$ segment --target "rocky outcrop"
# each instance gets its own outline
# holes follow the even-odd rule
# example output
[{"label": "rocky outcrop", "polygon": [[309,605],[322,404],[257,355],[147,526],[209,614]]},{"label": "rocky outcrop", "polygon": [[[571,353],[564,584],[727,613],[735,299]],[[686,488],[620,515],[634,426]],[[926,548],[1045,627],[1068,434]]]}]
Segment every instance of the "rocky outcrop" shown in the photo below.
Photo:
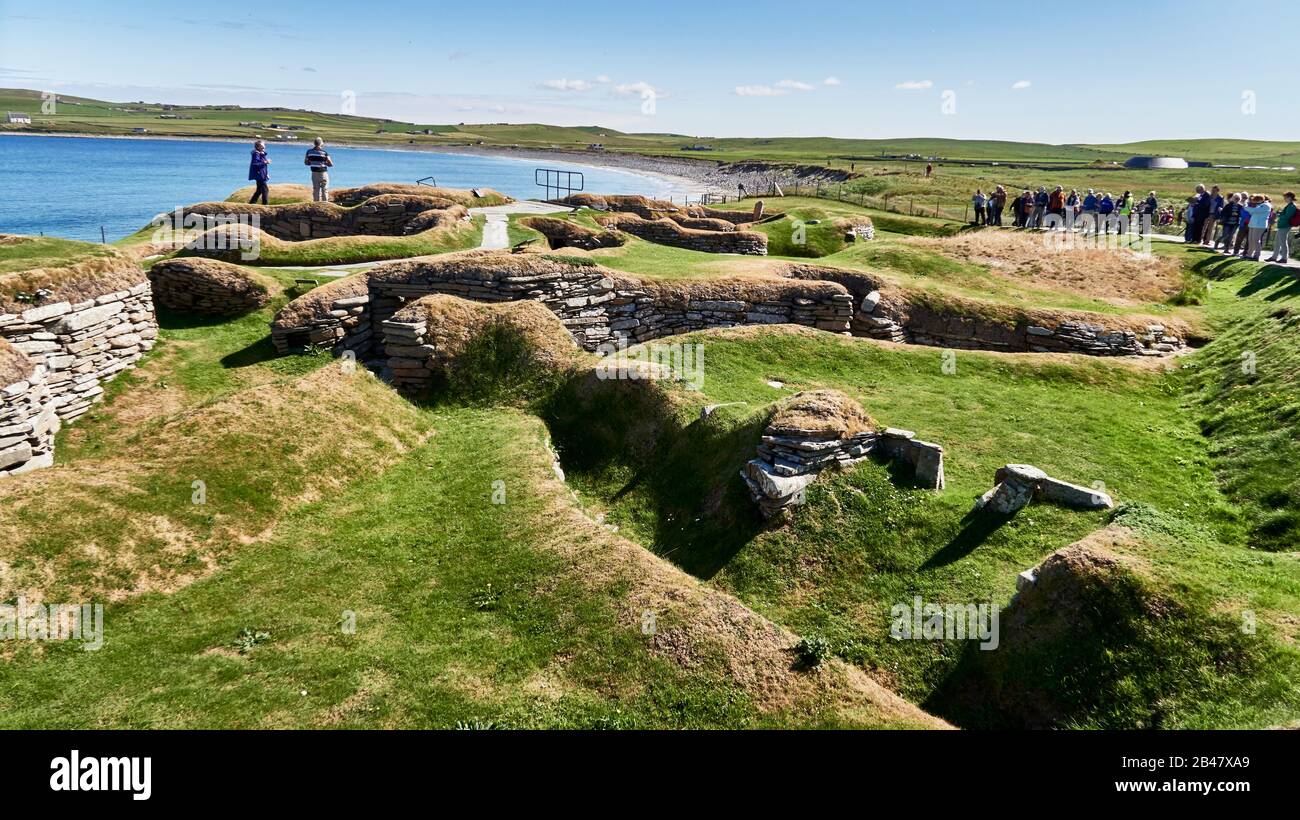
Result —
[{"label": "rocky outcrop", "polygon": [[1024,464],[1009,464],[997,470],[995,477],[995,486],[978,499],[974,509],[1004,516],[1013,515],[1032,501],[1040,500],[1076,509],[1088,510],[1111,509],[1115,503],[1105,491],[1080,486],[1051,477],[1037,467]]},{"label": "rocky outcrop", "polygon": [[148,272],[154,303],[178,312],[225,316],[241,315],[261,307],[270,299],[269,288],[261,276],[236,265],[220,261],[195,257],[167,259],[154,265]]},{"label": "rocky outcrop", "polygon": [[919,486],[931,489],[944,489],[943,447],[916,439],[910,431],[887,428],[881,431],[856,402],[833,389],[798,393],[777,410],[765,429],[756,458],[746,463],[740,474],[764,516],[773,517],[789,507],[804,504],[806,488],[815,481],[821,471],[829,468],[842,469],[874,456],[902,461],[910,467]]}]

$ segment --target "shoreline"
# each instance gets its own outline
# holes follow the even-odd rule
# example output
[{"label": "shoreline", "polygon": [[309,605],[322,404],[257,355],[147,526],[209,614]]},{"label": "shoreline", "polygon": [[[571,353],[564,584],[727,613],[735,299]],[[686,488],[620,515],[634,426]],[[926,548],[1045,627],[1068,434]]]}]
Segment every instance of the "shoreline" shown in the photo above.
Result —
[{"label": "shoreline", "polygon": [[[694,196],[734,187],[729,175],[720,170],[721,164],[715,161],[658,157],[620,152],[591,152],[554,148],[516,148],[504,146],[397,144],[345,141],[330,141],[328,146],[413,153],[433,153],[464,156],[482,156],[521,161],[557,161],[565,164],[624,171],[651,178],[674,188],[674,193]],[[185,142],[206,142],[251,144],[249,139],[219,136],[95,134],[68,132],[5,131],[0,131],[0,136],[42,137],[125,140],[163,140]],[[288,141],[264,140],[268,147],[306,145],[308,141]],[[729,181],[726,187],[719,185],[724,179]]]},{"label": "shoreline", "polygon": [[[842,179],[843,172],[785,163],[757,160],[730,162],[692,157],[667,157],[621,151],[588,151],[569,148],[517,147],[498,145],[399,143],[331,141],[329,146],[386,151],[436,153],[465,156],[482,156],[521,161],[560,162],[572,165],[624,171],[644,176],[669,186],[672,190],[671,196],[684,195],[697,198],[706,193],[735,197],[741,184],[750,196],[768,189],[775,182],[785,186],[797,181],[812,182],[823,176],[827,181]],[[133,134],[104,135],[67,132],[45,132],[0,130],[0,136],[10,134],[21,136],[97,139],[194,141],[250,144],[247,138],[208,136]],[[268,146],[306,145],[306,141],[288,141],[266,140]]]}]

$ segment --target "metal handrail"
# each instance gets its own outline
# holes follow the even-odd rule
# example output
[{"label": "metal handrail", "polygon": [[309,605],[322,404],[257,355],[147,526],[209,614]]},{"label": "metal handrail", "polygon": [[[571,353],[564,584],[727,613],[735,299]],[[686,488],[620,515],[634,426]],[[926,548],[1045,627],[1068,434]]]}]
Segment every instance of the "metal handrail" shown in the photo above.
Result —
[{"label": "metal handrail", "polygon": [[[544,187],[547,201],[552,199],[550,192],[554,187],[558,200],[560,192],[564,191],[567,195],[585,190],[585,177],[582,171],[573,171],[545,168],[535,168],[535,184],[539,187]],[[577,179],[576,187],[574,183],[575,175]]]},{"label": "metal handrail", "polygon": [[432,176],[427,176],[417,180],[415,185],[426,185],[429,187],[437,187],[436,179]]}]

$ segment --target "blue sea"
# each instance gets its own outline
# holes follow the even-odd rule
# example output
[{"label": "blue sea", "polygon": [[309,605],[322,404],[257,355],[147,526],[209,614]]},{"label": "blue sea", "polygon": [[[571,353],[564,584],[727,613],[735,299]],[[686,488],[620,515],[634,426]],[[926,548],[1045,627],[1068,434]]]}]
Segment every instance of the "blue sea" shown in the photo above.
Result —
[{"label": "blue sea", "polygon": [[[43,235],[99,241],[102,228],[109,242],[139,230],[155,215],[191,203],[223,199],[246,184],[251,144],[218,141],[0,135],[0,232]],[[489,187],[517,198],[544,198],[544,190],[534,184],[534,169],[543,167],[584,172],[586,191],[667,197],[687,193],[668,179],[615,169],[591,167],[559,162],[395,149],[328,147],[336,165],[331,172],[331,186],[337,188],[380,182],[412,183],[431,175],[439,186],[459,188]],[[309,173],[301,161],[308,144],[268,143],[272,183],[310,183]]]}]

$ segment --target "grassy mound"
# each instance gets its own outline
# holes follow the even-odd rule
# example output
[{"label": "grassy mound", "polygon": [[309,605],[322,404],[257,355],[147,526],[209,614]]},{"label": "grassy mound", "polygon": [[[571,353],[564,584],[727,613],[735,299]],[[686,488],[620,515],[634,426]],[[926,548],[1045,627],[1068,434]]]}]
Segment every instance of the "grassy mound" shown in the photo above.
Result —
[{"label": "grassy mound", "polygon": [[[353,207],[373,197],[394,194],[438,198],[451,201],[466,207],[483,207],[507,204],[515,200],[492,189],[477,189],[482,196],[475,196],[471,190],[455,189],[396,183],[378,183],[370,185],[330,190],[330,201],[344,207]],[[313,202],[311,186],[297,184],[270,184],[269,189],[270,205]],[[223,201],[229,203],[248,203],[254,191],[254,186],[250,185],[237,190]]]},{"label": "grassy mound", "polygon": [[[268,185],[268,197],[270,205],[276,205],[309,202],[313,202],[313,189],[307,185],[288,183],[273,183]],[[225,203],[249,203],[256,189],[255,185],[249,185],[238,189],[225,199]]]},{"label": "grassy mound", "polygon": [[[313,266],[342,265],[437,254],[475,247],[481,242],[481,223],[476,220],[431,229],[401,237],[373,236],[342,236],[290,242],[278,239],[261,230],[238,224],[219,226],[206,231],[177,253],[181,256],[202,256],[235,263],[263,266]],[[246,259],[247,254],[256,258]]]},{"label": "grassy mound", "polygon": [[[1011,597],[1017,573],[1106,523],[1106,515],[1038,505],[1007,522],[968,516],[972,501],[990,486],[995,468],[1010,460],[1035,463],[1054,475],[1086,484],[1100,481],[1121,500],[1144,502],[1169,518],[1171,535],[1147,535],[1131,551],[1189,613],[1226,605],[1254,610],[1268,635],[1252,652],[1269,662],[1231,667],[1231,653],[1213,656],[1237,688],[1229,698],[1190,685],[1206,668],[1198,654],[1179,667],[1181,694],[1164,719],[1167,725],[1267,725],[1294,720],[1300,708],[1283,684],[1294,668],[1292,607],[1300,605],[1300,568],[1291,560],[1263,560],[1241,550],[1236,513],[1215,488],[1198,433],[1181,411],[1177,377],[1153,369],[1067,357],[958,352],[955,370],[942,368],[942,351],[899,348],[796,329],[745,328],[694,334],[680,341],[705,344],[707,368],[703,394],[683,405],[628,400],[629,387],[566,394],[548,417],[571,482],[592,511],[653,551],[729,592],[795,632],[823,637],[835,655],[864,667],[909,698],[963,723],[975,713],[947,708],[939,694],[962,662],[962,645],[941,641],[894,641],[889,633],[891,607],[919,596],[941,604],[983,602],[1000,610]],[[940,493],[915,490],[888,465],[868,462],[818,480],[790,524],[774,528],[760,520],[736,475],[753,451],[774,402],[790,390],[834,388],[870,407],[888,424],[912,429],[945,445],[948,489]],[[1140,725],[1138,700],[1112,714],[1089,712],[1088,725]],[[1147,691],[1159,686],[1153,663],[1134,671]],[[1185,634],[1170,637],[1166,650],[1183,652]],[[720,405],[705,419],[694,410],[702,403]]]},{"label": "grassy mound", "polygon": [[516,200],[489,188],[467,189],[455,189],[411,184],[393,183],[377,183],[360,187],[336,189],[331,192],[331,201],[346,207],[354,206],[374,197],[386,195],[401,195],[434,197],[447,200],[466,207],[489,207],[508,204]]},{"label": "grassy mound", "polygon": [[593,358],[579,349],[570,333],[553,312],[539,302],[529,300],[492,304],[478,303],[447,295],[425,296],[400,309],[393,321],[427,324],[426,343],[433,346],[439,390],[463,400],[478,403],[530,402],[585,363],[589,365]]},{"label": "grassy mound", "polygon": [[1266,641],[1242,630],[1242,618],[1211,610],[1211,604],[1181,592],[1163,589],[1141,562],[1110,549],[1135,537],[1125,527],[1110,527],[1051,555],[1037,568],[1037,582],[1025,587],[1001,614],[1002,636],[998,651],[968,650],[952,676],[931,700],[964,726],[987,728],[1178,728],[1213,715],[1217,704],[1251,701],[1283,707],[1294,698],[1276,672],[1295,665]]},{"label": "grassy mound", "polygon": [[275,281],[255,271],[218,260],[199,258],[178,258],[159,262],[149,267],[148,276],[151,282],[155,302],[172,310],[231,315],[256,309],[266,304],[277,285]]},{"label": "grassy mound", "polygon": [[[23,595],[29,600],[119,600],[148,592],[174,590],[216,569],[220,560],[266,535],[284,513],[306,501],[318,499],[359,478],[377,474],[428,434],[427,421],[367,373],[344,374],[330,366],[293,381],[256,386],[198,407],[155,418],[119,433],[96,454],[74,449],[71,458],[60,453],[61,464],[0,485],[0,559],[7,567],[0,599]],[[203,482],[203,503],[195,503],[196,481]]]},{"label": "grassy mound", "polygon": [[835,438],[847,438],[862,432],[875,430],[877,425],[858,403],[836,390],[819,389],[801,392],[778,405],[772,415],[766,429],[769,434],[787,436],[805,436],[818,439]]},{"label": "grassy mound", "polygon": [[1293,270],[1205,254],[1197,267],[1211,279],[1214,343],[1185,365],[1183,371],[1201,432],[1206,436],[1222,489],[1241,504],[1248,520],[1250,545],[1262,550],[1293,552],[1300,543],[1300,476],[1294,468],[1300,449],[1295,431],[1300,422],[1300,400],[1294,387],[1300,379],[1300,281]]},{"label": "grassy mound", "polygon": [[570,220],[551,217],[535,216],[518,220],[517,224],[537,231],[545,237],[551,249],[572,248],[587,250],[622,246],[627,240],[624,236],[614,231],[593,229]]},{"label": "grassy mound", "polygon": [[47,291],[38,302],[45,304],[63,301],[78,303],[104,294],[127,289],[145,281],[145,274],[131,257],[113,247],[69,240],[0,234],[0,313],[20,313],[38,303],[32,298],[39,291]]}]

